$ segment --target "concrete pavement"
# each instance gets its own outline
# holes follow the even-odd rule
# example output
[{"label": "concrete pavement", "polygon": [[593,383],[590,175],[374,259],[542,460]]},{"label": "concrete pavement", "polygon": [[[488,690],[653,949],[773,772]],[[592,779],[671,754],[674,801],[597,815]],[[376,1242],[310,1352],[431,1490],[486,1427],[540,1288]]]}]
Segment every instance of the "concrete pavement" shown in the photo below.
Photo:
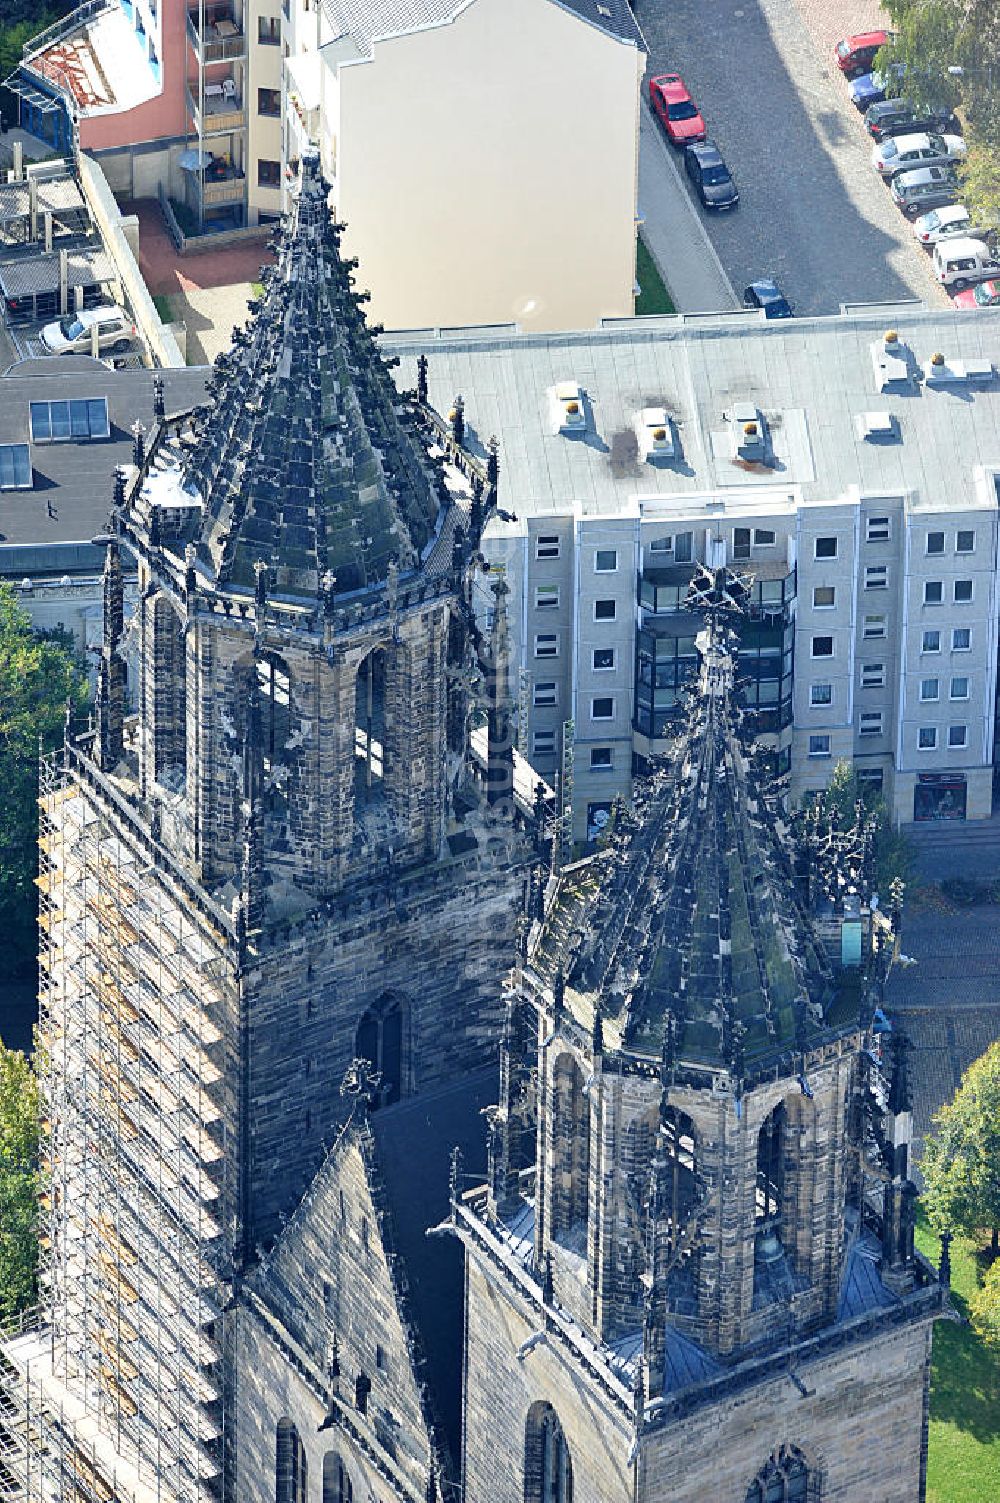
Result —
[{"label": "concrete pavement", "polygon": [[641,235],[666,285],[678,313],[716,312],[736,308],[740,304],[684,183],[675,152],[665,140],[661,127],[652,115],[644,98],[640,112],[639,187],[639,212],[644,218]]}]

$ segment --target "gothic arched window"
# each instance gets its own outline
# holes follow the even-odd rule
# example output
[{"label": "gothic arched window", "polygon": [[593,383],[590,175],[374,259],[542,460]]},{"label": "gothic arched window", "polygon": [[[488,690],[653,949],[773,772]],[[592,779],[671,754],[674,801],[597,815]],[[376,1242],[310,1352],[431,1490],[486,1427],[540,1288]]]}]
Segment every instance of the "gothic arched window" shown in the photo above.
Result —
[{"label": "gothic arched window", "polygon": [[353,1485],[349,1474],[339,1453],[334,1451],[329,1451],[324,1455],[322,1481],[322,1503],[353,1503]]},{"label": "gothic arched window", "polygon": [[797,1448],[790,1446],[784,1446],[770,1457],[748,1489],[744,1503],[803,1503],[815,1497],[815,1492],[810,1490],[810,1474],[804,1458]]},{"label": "gothic arched window", "polygon": [[257,661],[257,690],[259,699],[262,751],[265,771],[273,772],[276,767],[285,763],[288,755],[287,744],[291,734],[291,680],[287,664],[274,653],[266,653]]},{"label": "gothic arched window", "polygon": [[670,1166],[670,1217],[672,1225],[676,1228],[684,1224],[694,1207],[696,1199],[696,1136],[693,1121],[688,1115],[676,1107],[668,1106],[663,1113],[663,1134]]},{"label": "gothic arched window", "polygon": [[555,1410],[547,1403],[535,1403],[529,1412],[526,1424],[524,1471],[524,1503],[572,1503],[573,1493],[572,1463],[564,1432]]},{"label": "gothic arched window", "polygon": [[584,1090],[584,1078],[579,1064],[571,1054],[563,1053],[555,1063],[553,1079],[554,1091],[553,1129],[557,1177],[553,1190],[551,1227],[553,1236],[579,1253],[585,1252],[585,1238],[589,1212],[590,1124],[590,1105]]},{"label": "gothic arched window", "polygon": [[374,649],[359,666],[355,694],[355,809],[360,813],[366,805],[379,801],[383,795],[386,766],[386,654],[384,649]]},{"label": "gothic arched window", "polygon": [[368,1061],[380,1077],[378,1091],[373,1105],[380,1106],[391,1105],[401,1098],[403,1082],[403,1010],[398,998],[387,994],[380,998],[363,1014],[357,1030],[355,1056]]},{"label": "gothic arched window", "polygon": [[291,1420],[284,1418],[278,1422],[276,1433],[275,1492],[275,1503],[307,1503],[307,1460],[304,1447],[296,1427]]},{"label": "gothic arched window", "polygon": [[152,716],[153,736],[153,769],[156,780],[182,786],[186,771],[186,650],[184,630],[180,617],[167,599],[160,595],[154,602],[152,614],[153,648],[152,656],[153,690]]},{"label": "gothic arched window", "polygon": [[780,1234],[784,1188],[784,1161],[786,1126],[786,1110],[783,1102],[777,1105],[762,1124],[758,1138],[755,1216],[757,1228]]}]

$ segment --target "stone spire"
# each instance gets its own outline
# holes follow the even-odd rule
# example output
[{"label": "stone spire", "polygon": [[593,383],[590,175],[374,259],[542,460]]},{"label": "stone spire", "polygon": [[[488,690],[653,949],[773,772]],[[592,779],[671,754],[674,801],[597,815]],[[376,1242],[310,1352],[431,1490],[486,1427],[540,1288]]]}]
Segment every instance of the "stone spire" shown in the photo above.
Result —
[{"label": "stone spire", "polygon": [[199,561],[219,582],[253,590],[257,562],[266,564],[275,597],[318,597],[323,579],[333,573],[339,594],[383,585],[393,562],[403,571],[415,570],[432,538],[446,494],[438,465],[429,454],[430,440],[413,410],[402,403],[361,307],[362,296],[352,288],[354,262],[340,258],[341,225],[332,224],[317,151],[308,149],[302,156],[301,178],[287,230],[279,240],[277,265],[264,270],[265,296],[246,330],[235,330],[232,349],[218,357],[196,442],[184,469],[183,489],[204,501],[204,514],[198,544]]}]

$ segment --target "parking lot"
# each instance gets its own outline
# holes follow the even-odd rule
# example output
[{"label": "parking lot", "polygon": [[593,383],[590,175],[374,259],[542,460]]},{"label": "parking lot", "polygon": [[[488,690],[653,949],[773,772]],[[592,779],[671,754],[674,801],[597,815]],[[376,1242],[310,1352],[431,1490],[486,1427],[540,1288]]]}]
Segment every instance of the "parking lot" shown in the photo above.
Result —
[{"label": "parking lot", "polygon": [[646,78],[674,68],[682,74],[737,182],[741,202],[735,210],[714,214],[695,208],[737,293],[755,277],[775,276],[799,314],[835,313],[842,303],[919,299],[934,304],[947,299],[932,277],[929,258],[914,243],[908,221],[898,212],[869,161],[871,144],[830,52],[823,50],[790,0],[669,0],[637,0],[636,13],[651,49]]}]

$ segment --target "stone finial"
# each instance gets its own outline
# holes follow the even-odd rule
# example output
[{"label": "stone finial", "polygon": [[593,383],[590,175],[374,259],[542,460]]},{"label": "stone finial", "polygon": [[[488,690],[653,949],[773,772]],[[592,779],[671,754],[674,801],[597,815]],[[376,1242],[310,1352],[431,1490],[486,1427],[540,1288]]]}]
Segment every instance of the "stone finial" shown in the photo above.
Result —
[{"label": "stone finial", "polygon": [[138,419],[133,424],[131,429],[133,442],[132,453],[132,463],[136,469],[142,469],[145,461],[145,431]]},{"label": "stone finial", "polygon": [[488,442],[487,471],[487,483],[491,490],[495,493],[497,489],[499,476],[499,441],[495,436],[491,436]]},{"label": "stone finial", "polygon": [[599,1000],[595,1005],[593,1022],[592,1043],[592,1050],[595,1062],[603,1057],[604,1049],[603,1015]]},{"label": "stone finial", "polygon": [[455,1145],[452,1150],[450,1158],[449,1192],[453,1225],[457,1220],[457,1212],[461,1191],[463,1156],[459,1146]]},{"label": "stone finial", "polygon": [[953,1236],[951,1230],[945,1230],[940,1235],[940,1257],[938,1271],[941,1284],[946,1288],[950,1288],[951,1280],[951,1264],[950,1247]]},{"label": "stone finial", "polygon": [[542,1300],[548,1307],[554,1303],[554,1284],[551,1251],[546,1251],[543,1262],[542,1275]]},{"label": "stone finial", "polygon": [[187,543],[185,550],[185,590],[188,601],[192,601],[197,589],[197,578],[195,565],[197,556],[196,549],[193,543]]},{"label": "stone finial", "polygon": [[164,422],[165,414],[164,382],[161,375],[157,374],[153,377],[152,387],[153,391],[153,411],[154,419],[159,423]]},{"label": "stone finial", "polygon": [[417,357],[417,399],[420,404],[426,405],[428,401],[428,358],[422,354]]},{"label": "stone finial", "polygon": [[124,507],[126,496],[126,473],[123,467],[117,466],[113,474],[113,504],[116,510]]},{"label": "stone finial", "polygon": [[254,564],[255,586],[255,602],[258,610],[263,610],[267,603],[269,579],[269,573],[267,564],[259,558]]},{"label": "stone finial", "polygon": [[453,437],[458,446],[463,446],[465,441],[465,424],[464,399],[459,393],[455,398],[449,417]]},{"label": "stone finial", "polygon": [[328,618],[332,617],[335,611],[336,591],[336,574],[328,568],[323,574],[320,582],[324,615]]}]

